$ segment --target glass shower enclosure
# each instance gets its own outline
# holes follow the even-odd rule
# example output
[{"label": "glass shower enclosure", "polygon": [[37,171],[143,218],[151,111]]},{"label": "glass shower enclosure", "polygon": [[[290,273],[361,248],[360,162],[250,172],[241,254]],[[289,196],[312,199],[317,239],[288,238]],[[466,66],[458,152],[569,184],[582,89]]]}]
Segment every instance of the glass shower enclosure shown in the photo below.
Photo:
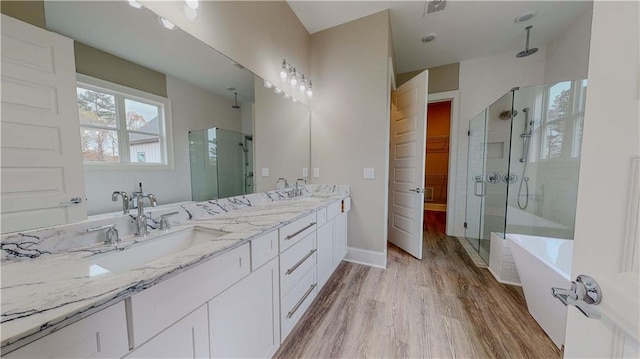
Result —
[{"label": "glass shower enclosure", "polygon": [[253,171],[253,135],[216,128],[207,129],[189,132],[190,169],[191,175],[192,200],[197,202],[246,194],[254,192]]},{"label": "glass shower enclosure", "polygon": [[484,261],[489,263],[491,233],[505,239],[505,233],[516,233],[550,237],[572,239],[577,201],[577,192],[587,80],[559,82],[555,84],[516,88],[507,93],[469,122],[469,134],[465,236]]}]

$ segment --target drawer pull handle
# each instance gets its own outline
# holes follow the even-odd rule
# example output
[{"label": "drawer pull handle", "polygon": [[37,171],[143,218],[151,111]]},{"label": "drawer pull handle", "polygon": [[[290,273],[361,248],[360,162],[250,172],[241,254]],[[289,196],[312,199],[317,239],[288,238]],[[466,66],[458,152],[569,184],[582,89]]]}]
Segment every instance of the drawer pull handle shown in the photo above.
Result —
[{"label": "drawer pull handle", "polygon": [[294,265],[294,266],[287,270],[285,274],[288,275],[292,273],[302,264],[311,256],[317,251],[317,249],[313,249],[304,257]]},{"label": "drawer pull handle", "polygon": [[316,223],[317,222],[313,222],[311,223],[305,227],[294,233],[285,237],[285,240],[288,240],[294,237],[303,232],[309,228],[315,225]]},{"label": "drawer pull handle", "polygon": [[303,297],[298,301],[291,311],[289,311],[287,315],[287,319],[290,319],[295,313],[302,304],[311,293],[317,285],[317,283],[311,286],[307,291]]}]

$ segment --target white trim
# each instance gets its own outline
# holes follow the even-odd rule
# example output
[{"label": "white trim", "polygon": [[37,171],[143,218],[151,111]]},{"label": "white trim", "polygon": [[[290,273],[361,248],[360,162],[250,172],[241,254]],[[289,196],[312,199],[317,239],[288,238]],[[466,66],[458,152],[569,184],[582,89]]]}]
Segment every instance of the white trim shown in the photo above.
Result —
[{"label": "white trim", "polygon": [[[83,161],[84,170],[131,170],[146,171],[175,170],[173,141],[172,130],[172,112],[170,99],[107,81],[83,74],[77,73],[76,78],[78,84],[86,85],[88,87],[94,87],[98,90],[102,89],[123,95],[133,100],[139,101],[144,103],[155,102],[163,107],[162,121],[159,128],[164,131],[164,141],[160,135],[161,143],[165,141],[165,151],[166,164],[134,164],[127,162],[111,163],[89,162]],[[123,134],[119,129],[119,137]]]},{"label": "white trim", "polygon": [[495,273],[491,267],[486,267],[496,280],[498,282],[502,284],[512,285],[513,286],[517,286],[521,287],[522,285],[523,284],[504,280],[503,280]]},{"label": "white trim", "polygon": [[348,262],[370,266],[379,268],[386,269],[387,254],[385,249],[385,252],[380,252],[363,249],[358,248],[348,247],[347,253],[344,260]]},{"label": "white trim", "polygon": [[447,207],[446,230],[446,234],[450,236],[457,236],[454,232],[455,228],[455,216],[456,210],[455,206],[457,193],[456,192],[457,167],[458,155],[458,132],[460,123],[459,118],[459,90],[429,94],[427,103],[433,103],[447,101],[451,101],[451,112],[449,144],[449,162],[447,190]]}]

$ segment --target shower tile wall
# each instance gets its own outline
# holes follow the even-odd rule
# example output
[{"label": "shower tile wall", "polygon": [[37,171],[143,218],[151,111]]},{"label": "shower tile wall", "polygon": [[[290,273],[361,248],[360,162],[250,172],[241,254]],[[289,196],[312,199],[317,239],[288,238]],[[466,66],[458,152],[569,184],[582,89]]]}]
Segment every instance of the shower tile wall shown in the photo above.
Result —
[{"label": "shower tile wall", "polygon": [[502,283],[516,285],[520,285],[520,280],[511,251],[509,244],[509,241],[500,237],[493,232],[491,236],[490,259],[489,270],[498,281]]}]

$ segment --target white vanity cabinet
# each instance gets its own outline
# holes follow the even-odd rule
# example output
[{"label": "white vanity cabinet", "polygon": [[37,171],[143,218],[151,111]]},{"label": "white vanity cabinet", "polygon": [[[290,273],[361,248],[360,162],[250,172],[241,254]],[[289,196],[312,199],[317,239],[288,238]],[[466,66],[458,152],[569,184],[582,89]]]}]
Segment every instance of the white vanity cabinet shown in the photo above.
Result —
[{"label": "white vanity cabinet", "polygon": [[279,298],[279,282],[278,261],[277,257],[273,257],[270,261],[230,288],[209,302],[210,353],[212,358],[270,358],[278,350],[280,343]]},{"label": "white vanity cabinet", "polygon": [[209,358],[209,332],[207,316],[207,306],[203,305],[177,322],[167,328],[150,340],[129,353],[124,357],[128,359],[137,358]]},{"label": "white vanity cabinet", "polygon": [[250,270],[250,247],[248,243],[241,246],[186,271],[132,296],[130,300],[129,313],[131,321],[131,335],[134,348],[136,348],[163,330],[179,320],[249,274]]},{"label": "white vanity cabinet", "polygon": [[344,258],[347,252],[347,212],[350,208],[350,202],[344,203],[350,199],[348,198],[342,201],[338,201],[319,211],[325,211],[326,222],[317,229],[317,256],[318,260],[317,264],[318,282],[319,287],[322,288],[340,263]]},{"label": "white vanity cabinet", "polygon": [[127,328],[124,301],[116,304],[44,337],[34,342],[7,354],[2,353],[2,358],[119,358],[126,354],[129,348],[127,336]]}]

